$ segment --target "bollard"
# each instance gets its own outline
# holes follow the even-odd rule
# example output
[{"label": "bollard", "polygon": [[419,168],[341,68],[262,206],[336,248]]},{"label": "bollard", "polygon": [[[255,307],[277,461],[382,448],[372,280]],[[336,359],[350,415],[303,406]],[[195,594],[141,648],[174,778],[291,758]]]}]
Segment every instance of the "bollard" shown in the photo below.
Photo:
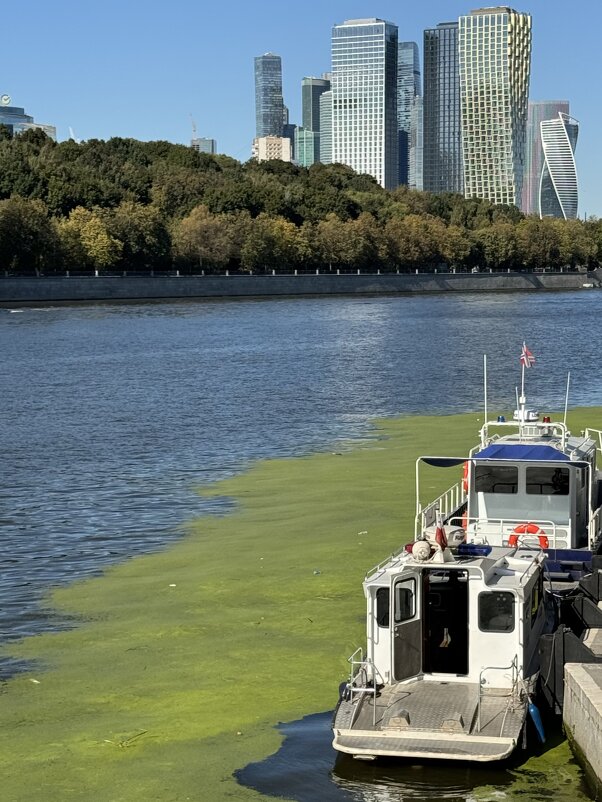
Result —
[{"label": "bollard", "polygon": [[178,268],[176,271],[176,277],[179,277],[180,276],[180,272]]},{"label": "bollard", "polygon": [[360,269],[357,269],[357,275],[360,275]]},{"label": "bollard", "polygon": [[377,275],[380,275],[381,273],[380,269],[377,269]]},{"label": "bollard", "polygon": [[340,269],[337,269],[337,275],[340,275]]},{"label": "bollard", "polygon": [[274,277],[275,273],[275,269],[272,269],[272,274]]},{"label": "bollard", "polygon": [[95,277],[98,277],[99,276],[99,272],[98,269],[95,269],[95,274],[94,272]]},{"label": "bollard", "polygon": [[296,268],[294,271],[294,275],[297,276],[298,274],[298,272]]},{"label": "bollard", "polygon": [[226,276],[229,276],[229,270],[226,270],[225,273]]}]

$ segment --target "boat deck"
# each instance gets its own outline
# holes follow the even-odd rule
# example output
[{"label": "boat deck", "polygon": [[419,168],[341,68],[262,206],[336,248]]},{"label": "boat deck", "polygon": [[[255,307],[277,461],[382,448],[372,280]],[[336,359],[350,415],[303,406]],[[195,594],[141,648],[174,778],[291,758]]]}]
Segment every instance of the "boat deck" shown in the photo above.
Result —
[{"label": "boat deck", "polygon": [[377,755],[418,756],[454,759],[489,760],[501,759],[510,753],[517,744],[525,715],[525,705],[511,698],[508,689],[482,689],[479,712],[479,685],[470,683],[418,680],[385,687],[375,701],[372,694],[357,695],[354,701],[343,701],[339,707],[334,724],[336,749],[360,755]]}]

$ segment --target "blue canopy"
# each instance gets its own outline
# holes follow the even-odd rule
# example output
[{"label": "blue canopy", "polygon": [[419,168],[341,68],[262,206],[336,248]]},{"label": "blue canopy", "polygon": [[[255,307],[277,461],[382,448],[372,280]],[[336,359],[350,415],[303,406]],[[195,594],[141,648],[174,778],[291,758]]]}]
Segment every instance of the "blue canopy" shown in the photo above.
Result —
[{"label": "blue canopy", "polygon": [[556,461],[563,462],[570,461],[569,457],[561,451],[549,445],[494,443],[474,455],[473,459],[484,459],[544,461]]}]

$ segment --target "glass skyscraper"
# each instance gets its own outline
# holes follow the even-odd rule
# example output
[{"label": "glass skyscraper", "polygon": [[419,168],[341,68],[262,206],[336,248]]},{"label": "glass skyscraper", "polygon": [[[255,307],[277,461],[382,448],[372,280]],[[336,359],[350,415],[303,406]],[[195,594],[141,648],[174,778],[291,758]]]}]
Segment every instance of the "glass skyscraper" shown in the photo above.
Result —
[{"label": "glass skyscraper", "polygon": [[573,219],[577,218],[578,204],[578,192],[577,175],[574,154],[578,137],[579,123],[567,114],[559,112],[555,119],[543,120],[540,125],[544,158],[540,186],[540,216]]},{"label": "glass skyscraper", "polygon": [[398,183],[397,80],[398,30],[394,24],[376,18],[349,20],[334,26],[332,33],[332,70],[333,124],[332,161],[350,165],[356,172],[371,174],[384,188],[394,188]]},{"label": "glass skyscraper", "polygon": [[459,19],[459,52],[464,179],[465,197],[485,198],[495,203],[520,205],[522,196],[531,55],[531,16],[503,6],[477,10]]},{"label": "glass skyscraper", "polygon": [[324,164],[328,164],[332,163],[332,90],[323,93],[320,97],[320,161]]},{"label": "glass skyscraper", "polygon": [[460,107],[460,81],[458,47],[458,22],[445,22],[424,31],[423,159],[423,189],[433,192],[463,192],[462,141]]},{"label": "glass skyscraper", "polygon": [[[412,126],[415,99],[421,95],[420,72],[420,66],[418,46],[415,42],[399,42],[398,47],[397,92],[398,147],[399,153],[399,169],[398,180],[399,184],[410,184],[410,172],[415,173],[415,165],[410,165],[411,154]],[[416,132],[413,137],[417,141],[418,137]],[[416,155],[414,150],[412,156]],[[416,123],[416,113],[414,119]]]},{"label": "glass skyscraper", "polygon": [[330,90],[330,80],[326,78],[305,77],[302,81],[302,127],[297,129],[295,135],[295,160],[301,166],[308,167],[321,160],[320,153],[320,120],[321,96]]},{"label": "glass skyscraper", "polygon": [[569,101],[530,101],[528,105],[528,116],[526,142],[525,167],[524,174],[521,210],[526,214],[540,214],[540,187],[544,158],[541,137],[541,121],[557,118],[559,112],[569,115]]},{"label": "glass skyscraper", "polygon": [[282,87],[282,72],[281,57],[272,53],[268,53],[255,58],[255,89],[256,111],[256,137],[275,136],[279,137],[283,135],[283,128],[286,114],[283,100]]}]

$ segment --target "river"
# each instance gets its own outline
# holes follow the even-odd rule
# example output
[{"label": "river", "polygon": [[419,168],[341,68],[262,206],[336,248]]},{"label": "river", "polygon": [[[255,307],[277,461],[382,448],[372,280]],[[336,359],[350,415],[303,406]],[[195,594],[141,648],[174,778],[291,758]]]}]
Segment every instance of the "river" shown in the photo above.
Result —
[{"label": "river", "polygon": [[[559,408],[563,405],[567,370],[571,370],[571,405],[602,405],[602,384],[597,327],[602,309],[602,292],[558,292],[350,298],[284,299],[0,309],[0,321],[3,484],[0,490],[0,640],[7,640],[70,624],[43,608],[42,599],[49,587],[100,572],[107,564],[166,545],[186,521],[206,511],[228,512],[227,501],[199,499],[193,488],[245,469],[252,461],[267,456],[299,455],[324,448],[337,440],[364,437],[373,418],[408,413],[442,413],[477,409],[482,402],[482,353],[488,353],[490,407],[511,408],[519,375],[518,356],[524,339],[537,359],[528,377],[529,401],[536,407]],[[6,659],[0,666],[0,678],[20,668]]]}]

